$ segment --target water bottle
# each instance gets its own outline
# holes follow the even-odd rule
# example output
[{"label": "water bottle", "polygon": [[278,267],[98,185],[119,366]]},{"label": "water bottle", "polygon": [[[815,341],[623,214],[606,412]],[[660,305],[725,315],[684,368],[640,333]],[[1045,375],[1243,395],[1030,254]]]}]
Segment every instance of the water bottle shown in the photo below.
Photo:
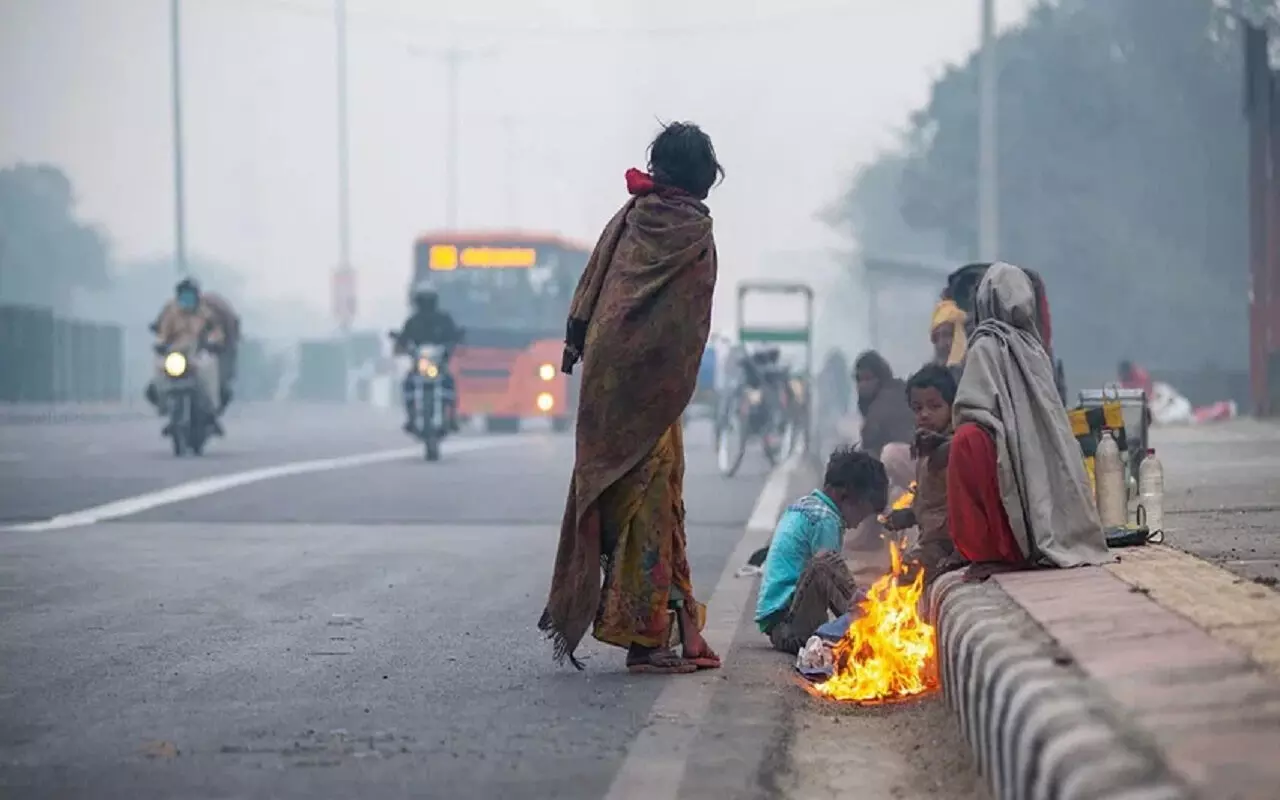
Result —
[{"label": "water bottle", "polygon": [[1156,455],[1156,451],[1152,448],[1147,450],[1146,455],[1139,468],[1139,484],[1140,504],[1144,511],[1147,528],[1152,535],[1163,531],[1163,467]]},{"label": "water bottle", "polygon": [[1124,468],[1117,443],[1111,430],[1104,430],[1096,451],[1095,458],[1096,489],[1098,510],[1103,528],[1108,529],[1125,526],[1128,520]]}]

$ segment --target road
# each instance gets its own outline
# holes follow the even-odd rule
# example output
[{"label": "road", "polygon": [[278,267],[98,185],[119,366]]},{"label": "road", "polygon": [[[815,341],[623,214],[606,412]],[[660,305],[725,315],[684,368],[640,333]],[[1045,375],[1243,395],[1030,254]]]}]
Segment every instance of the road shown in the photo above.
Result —
[{"label": "road", "polygon": [[1169,543],[1213,562],[1247,579],[1275,587],[1280,583],[1280,424],[1242,420],[1200,427],[1153,430],[1153,440],[1164,467],[1166,488],[1166,524]]},{"label": "road", "polygon": [[[0,533],[0,617],[4,622],[0,692],[0,784],[27,797],[236,796],[349,797],[376,785],[378,796],[442,796],[603,797],[665,682],[623,673],[618,654],[588,645],[588,673],[557,667],[533,625],[545,596],[573,450],[569,436],[528,434],[504,439],[458,439],[442,464],[406,460],[267,480],[83,528]],[[204,459],[174,460],[152,420],[0,428],[0,525],[29,522],[215,475],[281,463],[403,448],[394,416],[293,409],[240,415]],[[767,471],[758,461],[732,482],[715,475],[708,447],[690,431],[688,521],[695,586],[713,585],[738,541]]]},{"label": "road", "polygon": [[805,797],[850,783],[867,787],[867,798],[983,797],[949,713],[936,697],[900,714],[830,708],[795,687],[789,659],[772,652],[751,622],[754,582],[731,577],[753,545],[743,531],[770,472],[759,455],[750,455],[737,479],[716,474],[706,426],[695,422],[687,432],[687,522],[695,588],[711,605],[726,670],[679,678],[627,675],[620,652],[585,642],[586,673],[555,665],[534,624],[545,598],[572,457],[572,436],[533,432],[509,437],[462,436],[447,442],[444,462],[426,464],[400,432],[394,412],[271,406],[237,411],[203,459],[174,459],[153,418],[0,427],[0,796],[71,798],[377,797],[596,798]]}]

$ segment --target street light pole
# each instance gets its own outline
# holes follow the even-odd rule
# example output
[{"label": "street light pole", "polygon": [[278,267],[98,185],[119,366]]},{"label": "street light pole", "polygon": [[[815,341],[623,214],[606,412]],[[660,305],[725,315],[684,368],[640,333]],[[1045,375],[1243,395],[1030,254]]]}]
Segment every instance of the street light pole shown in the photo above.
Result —
[{"label": "street light pole", "polygon": [[982,0],[982,36],[980,57],[979,148],[978,198],[979,256],[984,262],[997,260],[999,251],[997,135],[997,67],[995,59],[995,15],[994,0]]},{"label": "street light pole", "polygon": [[185,230],[185,192],[182,113],[180,0],[170,0],[172,120],[174,189],[174,221],[175,265],[180,275],[187,275],[186,235]]},{"label": "street light pole", "polygon": [[419,48],[410,48],[410,55],[442,58],[446,63],[447,95],[447,117],[446,206],[446,229],[453,230],[457,228],[459,197],[459,152],[460,148],[459,125],[459,85],[461,66],[466,61],[491,55],[490,51],[468,51],[455,47],[451,47],[441,53]]},{"label": "street light pole", "polygon": [[502,121],[504,140],[505,201],[508,226],[514,230],[518,226],[517,201],[516,192],[517,188],[515,140],[516,122],[512,116],[503,116]]},{"label": "street light pole", "polygon": [[446,176],[446,228],[451,231],[457,229],[458,170],[459,150],[458,86],[460,63],[463,57],[462,52],[456,49],[450,49],[445,56],[447,67],[447,94],[448,134]]},{"label": "street light pole", "polygon": [[339,270],[347,270],[351,263],[350,238],[348,112],[347,107],[347,43],[346,0],[335,0],[337,105],[338,129],[337,135],[338,147],[337,157],[338,183]]}]

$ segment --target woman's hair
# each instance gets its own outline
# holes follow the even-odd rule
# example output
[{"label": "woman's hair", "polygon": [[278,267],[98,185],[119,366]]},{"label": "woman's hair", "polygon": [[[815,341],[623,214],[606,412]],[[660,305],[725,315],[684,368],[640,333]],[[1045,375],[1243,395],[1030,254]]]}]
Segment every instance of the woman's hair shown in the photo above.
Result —
[{"label": "woman's hair", "polygon": [[824,479],[824,486],[842,490],[851,496],[867,501],[878,511],[884,508],[888,501],[888,478],[884,465],[870,454],[857,450],[850,446],[838,448],[832,452],[827,464]]},{"label": "woman's hair", "polygon": [[695,124],[686,122],[675,122],[666,125],[650,145],[648,151],[648,168],[656,182],[683,190],[700,199],[705,199],[713,186],[724,177],[725,171],[718,161],[714,147],[709,136]]},{"label": "woman's hair", "polygon": [[953,370],[946,366],[935,364],[927,364],[909,378],[906,385],[908,399],[912,389],[919,389],[932,388],[936,389],[948,405],[953,405],[957,391],[957,383]]},{"label": "woman's hair", "polygon": [[870,372],[883,382],[891,381],[894,377],[892,369],[887,360],[876,351],[868,350],[860,354],[855,361],[854,369],[855,377],[857,372]]}]

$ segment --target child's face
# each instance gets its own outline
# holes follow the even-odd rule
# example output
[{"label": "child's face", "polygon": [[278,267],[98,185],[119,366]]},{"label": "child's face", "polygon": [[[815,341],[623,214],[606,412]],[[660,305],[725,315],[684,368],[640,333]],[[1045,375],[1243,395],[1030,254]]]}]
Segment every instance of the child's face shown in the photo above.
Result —
[{"label": "child's face", "polygon": [[885,501],[880,503],[878,507],[873,499],[857,496],[852,493],[826,486],[825,492],[837,506],[845,523],[848,528],[856,528],[868,517],[881,513],[887,504],[887,498],[879,498]]},{"label": "child's face", "polygon": [[939,391],[933,387],[912,387],[909,398],[910,407],[914,414],[917,428],[936,433],[944,433],[949,427],[951,423],[952,410]]}]

